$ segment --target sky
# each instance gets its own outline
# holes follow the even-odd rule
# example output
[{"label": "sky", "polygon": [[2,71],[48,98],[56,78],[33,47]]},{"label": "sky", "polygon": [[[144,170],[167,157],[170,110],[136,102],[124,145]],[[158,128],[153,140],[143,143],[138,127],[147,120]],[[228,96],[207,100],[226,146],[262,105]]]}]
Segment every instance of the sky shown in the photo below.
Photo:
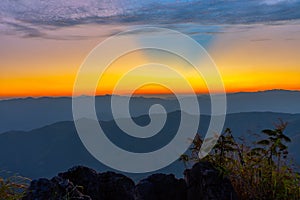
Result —
[{"label": "sky", "polygon": [[[91,50],[104,40],[122,31],[134,28],[148,26],[167,28],[178,31],[188,35],[194,39],[206,49],[218,68],[227,92],[255,91],[277,89],[300,90],[300,58],[299,54],[300,40],[300,0],[252,0],[248,1],[240,0],[208,1],[204,0],[196,1],[165,0],[161,1],[147,0],[143,1],[133,0],[71,0],[67,1],[51,0],[46,1],[36,0],[1,0],[0,8],[0,98],[36,96],[71,96],[76,75],[81,65]],[[166,53],[152,52],[135,52],[114,62],[110,69],[99,83],[97,94],[109,94],[120,76],[136,64],[147,63],[159,58],[171,65],[187,76],[196,92],[205,93],[207,89],[202,78],[193,73],[189,64]],[[177,92],[186,93],[185,89],[177,78],[166,76],[164,69],[154,65],[151,71],[135,74],[121,85],[119,93],[126,94],[132,87],[133,81],[138,79],[153,80],[164,79],[179,87]],[[165,88],[153,85],[140,88],[136,93],[145,94],[170,92]]]}]

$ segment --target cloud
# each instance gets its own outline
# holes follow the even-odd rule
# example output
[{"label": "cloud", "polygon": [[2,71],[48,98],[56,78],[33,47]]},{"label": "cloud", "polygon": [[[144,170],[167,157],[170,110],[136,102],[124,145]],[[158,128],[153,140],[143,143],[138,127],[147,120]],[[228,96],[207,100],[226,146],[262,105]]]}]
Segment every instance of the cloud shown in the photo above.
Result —
[{"label": "cloud", "polygon": [[201,1],[165,0],[162,1],[150,0],[141,1],[137,0],[71,0],[66,1],[54,0],[0,0],[0,24],[2,32],[24,32],[24,36],[34,37],[43,35],[44,30],[77,25],[93,23],[100,24],[153,25],[168,25],[186,23],[210,24],[219,25],[228,24],[273,23],[280,21],[300,19],[300,0],[254,0],[250,1],[240,0],[229,1],[227,0],[213,1],[199,0]]},{"label": "cloud", "polygon": [[298,1],[294,0],[265,0],[261,2],[263,3],[262,4],[270,5],[283,4],[290,3],[294,3]]},{"label": "cloud", "polygon": [[40,31],[38,27],[34,27],[34,26],[30,24],[26,24],[17,20],[10,18],[2,18],[1,24],[2,26],[2,30],[10,33],[12,32],[16,34],[20,34],[24,37],[42,37],[44,34]]},{"label": "cloud", "polygon": [[260,42],[271,41],[271,39],[267,38],[260,38],[256,39],[252,39],[249,41],[254,42]]}]

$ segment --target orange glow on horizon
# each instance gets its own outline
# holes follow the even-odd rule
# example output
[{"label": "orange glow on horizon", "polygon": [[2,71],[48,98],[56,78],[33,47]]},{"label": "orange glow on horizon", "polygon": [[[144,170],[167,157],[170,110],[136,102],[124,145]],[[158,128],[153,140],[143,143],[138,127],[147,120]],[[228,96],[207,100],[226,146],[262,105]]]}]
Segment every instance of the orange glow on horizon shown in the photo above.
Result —
[{"label": "orange glow on horizon", "polygon": [[[218,34],[207,49],[219,69],[227,93],[244,92],[252,92],[276,89],[291,90],[300,90],[300,59],[299,55],[300,37],[300,23],[272,26],[264,25],[253,25],[246,31],[240,31],[243,26],[235,25],[230,26],[223,34]],[[95,46],[105,38],[92,37],[86,40],[52,40],[40,38],[24,38],[16,36],[10,36],[2,35],[0,39],[0,65],[0,98],[55,96],[72,96],[74,83],[78,69],[84,59]],[[163,64],[172,66],[185,75],[196,94],[207,94],[208,90],[203,79],[199,78],[185,62],[163,53],[155,55],[150,52],[147,56],[137,52],[113,63],[112,70],[100,80],[96,95],[102,95],[111,94],[115,84],[122,75],[131,67],[149,62],[163,60]],[[134,89],[134,81],[146,80],[159,81],[165,79],[178,88],[175,93],[184,94],[190,94],[177,78],[168,75],[166,71],[154,67],[152,71],[145,73],[131,75],[132,79],[124,82],[123,86],[119,89],[117,94],[124,95],[131,94],[130,89]],[[159,95],[172,94],[170,90],[155,86],[148,86],[134,91],[134,95]],[[80,33],[96,32],[93,24],[83,28],[79,27]],[[74,33],[74,29],[70,30],[59,29],[59,34]],[[118,26],[107,27],[107,33]],[[77,95],[92,94],[83,89],[82,93]],[[97,33],[103,30],[98,27]],[[221,92],[215,89],[214,93]]]}]

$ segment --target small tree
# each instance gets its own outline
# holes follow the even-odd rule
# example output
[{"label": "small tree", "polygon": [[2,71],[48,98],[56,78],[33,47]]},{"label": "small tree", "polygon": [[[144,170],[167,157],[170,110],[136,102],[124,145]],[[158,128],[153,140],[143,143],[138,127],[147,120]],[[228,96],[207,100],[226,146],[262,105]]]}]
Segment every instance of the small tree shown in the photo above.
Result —
[{"label": "small tree", "polygon": [[267,137],[266,139],[258,141],[257,144],[263,146],[268,156],[268,161],[269,165],[273,165],[274,163],[274,158],[277,162],[277,170],[279,170],[281,158],[286,158],[288,154],[288,147],[284,144],[287,142],[291,142],[291,140],[288,136],[284,134],[284,130],[286,129],[287,125],[287,123],[280,120],[280,123],[275,125],[275,129],[274,130],[266,129],[262,131]]}]

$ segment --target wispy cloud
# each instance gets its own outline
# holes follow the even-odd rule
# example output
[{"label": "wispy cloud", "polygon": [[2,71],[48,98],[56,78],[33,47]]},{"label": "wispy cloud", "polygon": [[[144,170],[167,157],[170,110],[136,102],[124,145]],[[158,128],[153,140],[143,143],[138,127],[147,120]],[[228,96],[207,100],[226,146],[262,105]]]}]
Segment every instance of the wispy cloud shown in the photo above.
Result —
[{"label": "wispy cloud", "polygon": [[242,0],[228,1],[224,0],[218,1],[208,1],[204,0],[196,1],[185,1],[165,0],[161,1],[149,0],[142,1],[136,0],[70,0],[66,1],[54,0],[43,1],[37,0],[20,0],[16,1],[8,0],[2,0],[0,3],[0,24],[2,32],[23,32],[23,36],[34,37],[43,36],[43,30],[91,23],[104,24],[117,24],[140,25],[154,24],[155,25],[170,25],[190,22],[202,24],[213,24],[217,25],[230,24],[238,24],[261,23],[276,22],[286,20],[300,19],[300,0],[256,0],[248,1]]},{"label": "wispy cloud", "polygon": [[283,4],[290,3],[294,3],[298,1],[296,0],[264,0],[260,2],[263,4],[270,5]]}]

